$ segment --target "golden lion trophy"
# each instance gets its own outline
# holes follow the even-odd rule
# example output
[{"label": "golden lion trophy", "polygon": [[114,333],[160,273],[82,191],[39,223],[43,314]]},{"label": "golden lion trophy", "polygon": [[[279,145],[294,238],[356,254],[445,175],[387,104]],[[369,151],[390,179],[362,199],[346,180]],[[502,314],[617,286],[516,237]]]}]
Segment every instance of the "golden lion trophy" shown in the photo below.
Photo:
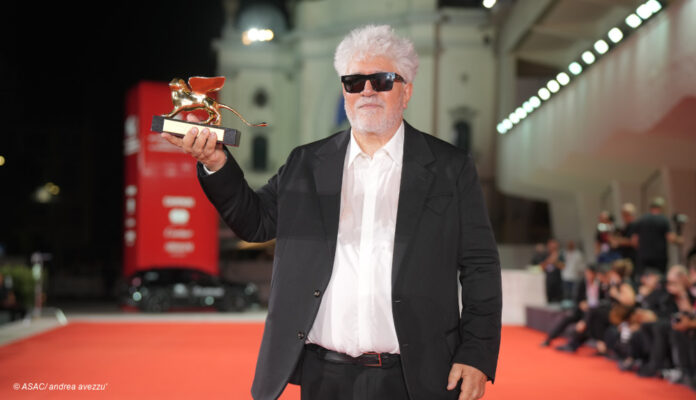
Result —
[{"label": "golden lion trophy", "polygon": [[[174,109],[168,114],[153,117],[151,130],[155,132],[166,132],[182,138],[192,128],[198,126],[205,127],[217,135],[217,142],[238,147],[241,133],[236,129],[221,127],[221,119],[220,108],[231,111],[249,127],[259,127],[268,126],[265,122],[257,124],[251,124],[234,109],[218,102],[207,95],[208,93],[218,91],[223,87],[226,77],[220,77],[190,77],[187,84],[183,79],[175,78],[169,83]],[[208,114],[208,119],[201,123],[190,122],[173,118],[182,111],[193,111],[199,109],[205,110]]]}]

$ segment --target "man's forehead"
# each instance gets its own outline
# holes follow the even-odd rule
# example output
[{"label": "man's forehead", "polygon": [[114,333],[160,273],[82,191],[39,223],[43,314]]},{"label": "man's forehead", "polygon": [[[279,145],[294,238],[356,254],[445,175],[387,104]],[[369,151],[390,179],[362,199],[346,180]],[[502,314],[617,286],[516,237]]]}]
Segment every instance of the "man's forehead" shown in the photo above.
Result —
[{"label": "man's forehead", "polygon": [[348,65],[348,74],[369,74],[379,72],[398,72],[395,69],[395,64],[392,59],[382,56],[370,56],[366,57],[361,57],[353,59]]}]

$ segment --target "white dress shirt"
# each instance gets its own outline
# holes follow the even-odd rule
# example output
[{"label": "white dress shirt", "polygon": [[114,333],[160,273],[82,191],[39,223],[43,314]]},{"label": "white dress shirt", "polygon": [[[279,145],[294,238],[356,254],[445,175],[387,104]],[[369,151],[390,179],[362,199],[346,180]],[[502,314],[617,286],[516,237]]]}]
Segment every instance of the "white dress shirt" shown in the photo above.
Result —
[{"label": "white dress shirt", "polygon": [[394,136],[370,158],[361,150],[352,133],[344,164],[336,251],[331,279],[323,296],[317,316],[307,338],[307,342],[355,357],[367,352],[400,353],[392,312],[391,281],[395,230],[403,160],[404,128],[403,121]]}]

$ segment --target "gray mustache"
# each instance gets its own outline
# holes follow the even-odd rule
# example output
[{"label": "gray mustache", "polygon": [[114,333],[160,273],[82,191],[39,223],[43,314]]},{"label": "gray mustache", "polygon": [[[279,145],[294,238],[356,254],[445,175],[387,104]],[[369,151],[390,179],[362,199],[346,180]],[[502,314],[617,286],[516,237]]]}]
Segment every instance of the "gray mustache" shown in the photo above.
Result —
[{"label": "gray mustache", "polygon": [[383,107],[384,105],[384,103],[380,101],[359,101],[356,105],[357,108],[367,105],[375,105]]}]

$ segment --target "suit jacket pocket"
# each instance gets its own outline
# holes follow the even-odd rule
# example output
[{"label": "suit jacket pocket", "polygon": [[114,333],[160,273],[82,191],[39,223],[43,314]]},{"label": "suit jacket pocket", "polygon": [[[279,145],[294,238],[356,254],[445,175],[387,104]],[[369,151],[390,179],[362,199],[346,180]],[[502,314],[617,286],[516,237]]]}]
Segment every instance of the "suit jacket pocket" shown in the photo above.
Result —
[{"label": "suit jacket pocket", "polygon": [[431,195],[426,198],[425,206],[430,209],[434,212],[439,215],[443,214],[449,204],[452,200],[453,194],[448,192],[446,193],[439,193]]}]

